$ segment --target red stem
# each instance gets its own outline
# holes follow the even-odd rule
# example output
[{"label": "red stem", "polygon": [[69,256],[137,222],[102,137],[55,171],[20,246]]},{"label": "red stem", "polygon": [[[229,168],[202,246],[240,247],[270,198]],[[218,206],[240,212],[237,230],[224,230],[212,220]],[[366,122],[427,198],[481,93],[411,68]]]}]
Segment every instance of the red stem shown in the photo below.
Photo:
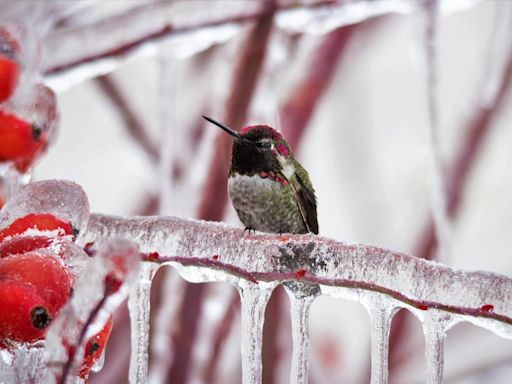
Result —
[{"label": "red stem", "polygon": [[277,282],[282,283],[288,281],[295,281],[326,286],[350,288],[380,293],[386,295],[412,307],[425,311],[429,309],[438,309],[447,312],[474,317],[486,318],[493,319],[508,324],[512,324],[512,317],[497,313],[493,310],[484,309],[484,306],[476,307],[465,307],[432,301],[414,299],[398,291],[368,281],[318,276],[308,272],[299,274],[295,271],[287,272],[265,272],[249,271],[230,264],[222,262],[213,258],[182,256],[159,256],[156,260],[153,258],[146,258],[146,262],[164,263],[175,262],[185,266],[205,267],[209,269],[223,271],[241,279],[246,280],[255,284],[259,282]]},{"label": "red stem", "polygon": [[316,107],[325,91],[331,82],[338,67],[338,61],[345,51],[348,42],[354,30],[360,27],[364,23],[355,24],[342,27],[328,34],[322,41],[312,56],[313,58],[310,64],[306,75],[290,94],[290,96],[281,108],[282,124],[283,133],[292,149],[296,148],[302,138],[304,131],[312,117]]}]

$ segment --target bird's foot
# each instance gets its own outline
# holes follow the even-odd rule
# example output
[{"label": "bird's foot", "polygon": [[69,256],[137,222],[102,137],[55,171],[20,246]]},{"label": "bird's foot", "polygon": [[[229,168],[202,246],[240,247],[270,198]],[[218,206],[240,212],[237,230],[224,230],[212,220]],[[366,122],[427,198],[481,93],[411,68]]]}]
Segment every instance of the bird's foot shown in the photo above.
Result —
[{"label": "bird's foot", "polygon": [[251,227],[245,227],[244,230],[244,235],[246,231],[247,231],[250,236],[251,234],[251,230],[253,234],[255,233],[255,229]]}]

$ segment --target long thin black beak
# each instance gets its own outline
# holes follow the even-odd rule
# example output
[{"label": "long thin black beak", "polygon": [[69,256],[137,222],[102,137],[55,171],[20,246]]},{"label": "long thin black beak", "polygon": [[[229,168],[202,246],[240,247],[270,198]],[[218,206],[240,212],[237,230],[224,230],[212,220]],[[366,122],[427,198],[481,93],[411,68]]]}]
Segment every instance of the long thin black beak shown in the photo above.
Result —
[{"label": "long thin black beak", "polygon": [[247,139],[241,136],[238,132],[233,129],[226,126],[206,116],[202,115],[202,117],[206,120],[222,129],[235,138],[240,140],[247,141],[249,141]]}]

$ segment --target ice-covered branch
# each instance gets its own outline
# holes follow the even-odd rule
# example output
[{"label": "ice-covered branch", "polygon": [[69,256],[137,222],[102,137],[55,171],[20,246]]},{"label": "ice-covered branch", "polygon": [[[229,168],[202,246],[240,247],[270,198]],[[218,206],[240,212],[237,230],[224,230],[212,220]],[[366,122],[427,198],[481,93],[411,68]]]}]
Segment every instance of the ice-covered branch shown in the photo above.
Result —
[{"label": "ice-covered branch", "polygon": [[321,285],[321,294],[333,296],[364,296],[365,291],[376,292],[394,300],[397,306],[406,307],[417,313],[433,308],[461,316],[459,320],[467,320],[493,331],[505,337],[512,337],[512,330],[509,326],[512,322],[512,279],[494,273],[465,271],[375,246],[348,244],[313,235],[276,235],[264,234],[244,235],[243,231],[223,224],[170,217],[143,217],[121,218],[96,214],[91,216],[85,240],[99,242],[116,235],[129,238],[138,243],[143,252],[157,252],[168,257],[160,260],[177,266],[180,273],[187,279],[194,282],[227,281],[237,284],[240,280],[275,281],[280,282],[294,280]]},{"label": "ice-covered branch", "polygon": [[[205,7],[201,3],[187,2],[163,2],[155,4],[144,5],[120,14],[95,22],[73,28],[64,28],[53,31],[43,41],[44,51],[53,53],[44,57],[43,66],[46,76],[54,76],[92,64],[96,66],[80,73],[78,77],[93,77],[116,67],[116,59],[125,58],[144,50],[151,51],[151,45],[173,37],[182,39],[184,35],[192,39],[188,45],[198,51],[205,49],[219,40],[223,41],[232,34],[233,27],[239,24],[256,20],[269,12],[258,2],[231,2],[215,1]],[[306,5],[298,5],[294,3],[286,3],[279,5],[279,10],[310,9],[322,7],[332,7],[334,2],[330,0],[319,0]],[[126,25],[130,25],[131,29],[126,29]],[[194,40],[198,44],[189,44]]]},{"label": "ice-covered branch", "polygon": [[[186,55],[206,49],[214,44],[225,41],[233,36],[241,24],[254,21],[268,13],[268,9],[261,7],[262,2],[250,2],[214,1],[205,8],[200,2],[161,2],[145,4],[107,18],[80,25],[55,29],[45,37],[42,46],[44,52],[52,52],[44,56],[42,65],[43,71],[48,79],[55,81],[63,75],[61,85],[67,87],[70,83],[77,83],[89,78],[112,71],[125,59],[138,55],[155,53],[154,45],[170,39],[176,39],[176,49]],[[416,4],[397,0],[376,4],[369,0],[354,2],[341,2],[334,0],[317,0],[308,2],[282,1],[277,2],[277,11],[279,18],[277,25],[281,28],[295,33],[300,32],[327,33],[345,25],[356,23],[367,18],[390,13],[406,13],[415,9]],[[130,25],[130,29],[125,29],[126,25]]]}]

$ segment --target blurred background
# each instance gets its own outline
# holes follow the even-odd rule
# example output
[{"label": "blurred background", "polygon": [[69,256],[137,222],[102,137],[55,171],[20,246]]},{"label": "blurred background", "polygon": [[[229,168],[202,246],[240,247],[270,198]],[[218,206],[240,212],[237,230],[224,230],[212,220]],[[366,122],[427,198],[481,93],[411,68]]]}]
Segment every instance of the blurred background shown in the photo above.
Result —
[{"label": "blurred background", "polygon": [[[173,215],[223,221],[242,227],[227,197],[225,179],[230,152],[230,138],[201,119],[203,113],[237,129],[249,124],[267,124],[281,130],[310,176],[317,192],[320,235],[342,241],[374,244],[470,270],[486,270],[511,276],[512,216],[512,91],[512,0],[421,0],[201,1],[1,1],[1,21],[19,21],[34,28],[39,44],[39,70],[45,82],[57,93],[61,119],[57,137],[34,170],[34,179],[67,179],[79,183],[88,194],[92,211],[118,215]],[[238,294],[224,284],[187,284],[171,271],[159,271],[153,286],[150,382],[185,383],[240,383],[239,314]],[[365,383],[369,381],[370,351],[369,318],[364,308],[357,303],[320,296],[311,308],[311,383]],[[445,352],[445,383],[509,383],[512,379],[512,342],[464,322],[449,332]],[[419,321],[403,310],[394,317],[390,341],[390,383],[424,383],[423,335]],[[264,341],[264,383],[282,383],[288,380],[291,339],[287,296],[278,288],[268,305]],[[91,378],[91,383],[126,383],[129,355],[129,323],[125,306],[117,312],[103,370]]]}]

